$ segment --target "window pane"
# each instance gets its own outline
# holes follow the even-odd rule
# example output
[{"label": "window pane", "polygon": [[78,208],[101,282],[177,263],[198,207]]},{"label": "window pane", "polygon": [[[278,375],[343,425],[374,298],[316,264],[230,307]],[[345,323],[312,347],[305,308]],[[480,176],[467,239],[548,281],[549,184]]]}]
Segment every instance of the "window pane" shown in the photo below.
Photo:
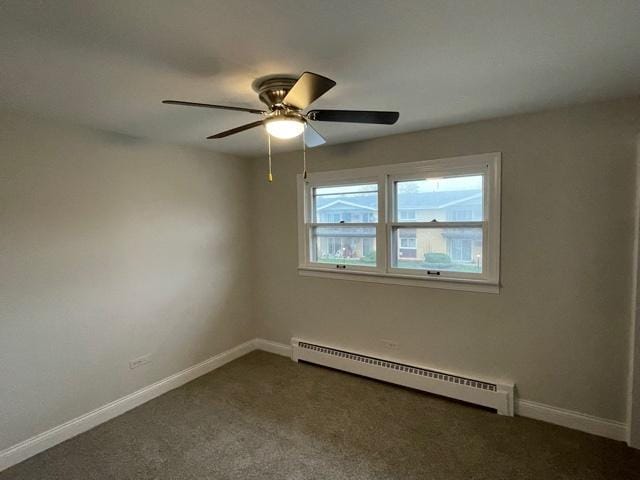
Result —
[{"label": "window pane", "polygon": [[394,246],[396,250],[393,261],[393,267],[399,268],[459,272],[482,273],[482,228],[477,228],[397,228],[394,232]]},{"label": "window pane", "polygon": [[473,176],[463,176],[439,178],[434,178],[396,182],[396,213],[395,217],[397,222],[429,222],[434,220],[443,222],[468,221],[483,221],[483,176],[478,174]]},{"label": "window pane", "polygon": [[322,263],[358,265],[372,267],[376,267],[376,229],[372,227],[337,227],[317,227],[313,229],[314,261]]},{"label": "window pane", "polygon": [[314,199],[314,222],[319,223],[374,223],[378,221],[378,184],[361,184],[344,186],[315,188],[313,193]]}]

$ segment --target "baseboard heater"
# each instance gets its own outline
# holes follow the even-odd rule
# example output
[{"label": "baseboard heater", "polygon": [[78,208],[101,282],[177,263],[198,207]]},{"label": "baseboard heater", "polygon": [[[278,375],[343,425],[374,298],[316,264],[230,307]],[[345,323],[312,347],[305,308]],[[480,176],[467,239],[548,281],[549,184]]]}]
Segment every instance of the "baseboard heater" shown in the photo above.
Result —
[{"label": "baseboard heater", "polygon": [[300,360],[329,367],[348,372],[432,393],[483,406],[496,409],[497,413],[503,415],[514,416],[514,385],[496,383],[462,376],[417,366],[410,365],[308,342],[297,338],[292,338],[292,359],[296,361]]}]

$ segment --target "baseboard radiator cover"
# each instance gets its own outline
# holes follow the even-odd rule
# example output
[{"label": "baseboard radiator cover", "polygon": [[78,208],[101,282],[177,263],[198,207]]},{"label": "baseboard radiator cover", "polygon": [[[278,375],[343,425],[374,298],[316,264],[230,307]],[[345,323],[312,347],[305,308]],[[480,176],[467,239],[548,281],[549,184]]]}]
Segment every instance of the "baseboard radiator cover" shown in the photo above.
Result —
[{"label": "baseboard radiator cover", "polygon": [[418,366],[411,365],[305,341],[297,338],[292,338],[292,359],[296,361],[300,360],[404,386],[495,409],[501,415],[514,416],[514,385],[481,380]]}]

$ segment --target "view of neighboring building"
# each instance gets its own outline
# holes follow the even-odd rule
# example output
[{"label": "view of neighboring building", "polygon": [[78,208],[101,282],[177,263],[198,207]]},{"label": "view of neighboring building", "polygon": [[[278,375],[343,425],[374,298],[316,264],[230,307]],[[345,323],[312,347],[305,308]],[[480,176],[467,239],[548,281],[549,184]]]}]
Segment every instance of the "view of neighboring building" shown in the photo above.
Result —
[{"label": "view of neighboring building", "polygon": [[[372,223],[377,221],[377,194],[358,194],[354,192],[317,198],[315,207],[317,223],[343,223],[353,225],[349,227],[321,227],[316,230],[316,249],[317,261],[330,263],[341,260],[357,264],[375,263],[376,240],[374,228],[356,225],[360,223]],[[481,271],[482,253],[482,230],[478,228],[403,228],[397,230],[395,241],[396,247],[396,266],[400,268],[437,268],[450,270]],[[428,222],[458,222],[482,220],[482,191],[478,189],[470,190],[419,191],[409,188],[399,194],[397,201],[397,223]]]}]

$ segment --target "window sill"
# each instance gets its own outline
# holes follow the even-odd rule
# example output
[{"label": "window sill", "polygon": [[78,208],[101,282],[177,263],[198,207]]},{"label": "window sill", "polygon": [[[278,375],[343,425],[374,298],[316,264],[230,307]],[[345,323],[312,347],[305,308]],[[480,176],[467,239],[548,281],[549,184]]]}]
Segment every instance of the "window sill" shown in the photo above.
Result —
[{"label": "window sill", "polygon": [[327,269],[315,267],[303,266],[299,266],[298,271],[299,275],[304,276],[316,277],[365,282],[371,283],[400,285],[464,291],[499,294],[500,290],[499,285],[483,281],[463,280],[448,278],[417,278],[414,276],[386,273],[358,271],[345,271],[337,272]]}]

